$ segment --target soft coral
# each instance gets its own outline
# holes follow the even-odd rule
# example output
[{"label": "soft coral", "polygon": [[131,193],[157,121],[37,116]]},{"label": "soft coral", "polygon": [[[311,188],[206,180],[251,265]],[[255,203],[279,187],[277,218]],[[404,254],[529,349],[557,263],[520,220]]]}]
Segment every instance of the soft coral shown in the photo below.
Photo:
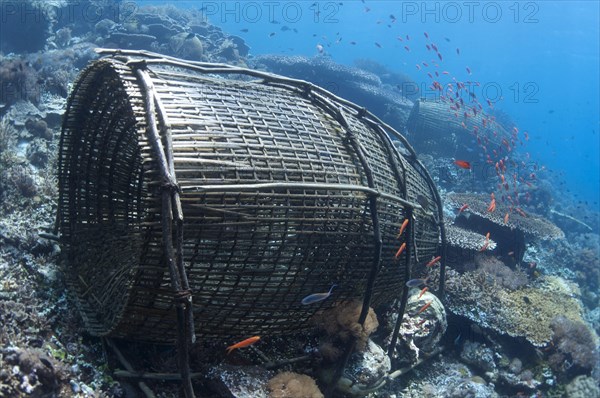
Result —
[{"label": "soft coral", "polygon": [[589,328],[583,323],[579,321],[574,321],[563,316],[557,316],[552,321],[551,326],[554,333],[552,343],[555,349],[554,353],[549,356],[549,363],[555,370],[572,375],[586,373],[592,370],[598,364],[598,351],[593,334]]}]

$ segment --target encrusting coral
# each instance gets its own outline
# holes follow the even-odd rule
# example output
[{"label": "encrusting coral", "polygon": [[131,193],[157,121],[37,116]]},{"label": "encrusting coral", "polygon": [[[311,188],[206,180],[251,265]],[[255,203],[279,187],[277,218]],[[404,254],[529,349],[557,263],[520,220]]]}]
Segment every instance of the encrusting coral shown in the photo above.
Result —
[{"label": "encrusting coral", "polygon": [[323,398],[324,396],[319,389],[314,379],[309,376],[291,372],[282,372],[274,377],[268,382],[269,394],[269,398]]}]

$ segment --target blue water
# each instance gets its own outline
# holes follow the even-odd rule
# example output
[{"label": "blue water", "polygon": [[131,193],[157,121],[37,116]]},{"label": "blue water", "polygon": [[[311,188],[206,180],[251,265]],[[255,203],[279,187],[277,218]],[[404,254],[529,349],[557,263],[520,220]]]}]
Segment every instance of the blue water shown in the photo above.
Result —
[{"label": "blue water", "polygon": [[[209,21],[230,33],[242,36],[251,47],[251,54],[280,54],[314,56],[329,56],[337,62],[351,66],[356,58],[372,59],[395,71],[407,73],[426,89],[428,82],[425,67],[418,71],[415,65],[424,62],[438,61],[435,54],[424,47],[427,42],[435,43],[443,57],[438,66],[460,81],[470,80],[480,82],[478,97],[491,99],[495,107],[509,114],[521,132],[527,131],[531,139],[517,150],[530,153],[532,161],[545,166],[551,179],[558,184],[564,181],[564,193],[597,209],[600,195],[600,178],[599,29],[600,2],[594,1],[535,1],[465,2],[357,1],[229,1],[175,2],[178,7],[202,8]],[[332,82],[332,88],[345,82]],[[468,75],[466,67],[470,68],[472,75]]]}]

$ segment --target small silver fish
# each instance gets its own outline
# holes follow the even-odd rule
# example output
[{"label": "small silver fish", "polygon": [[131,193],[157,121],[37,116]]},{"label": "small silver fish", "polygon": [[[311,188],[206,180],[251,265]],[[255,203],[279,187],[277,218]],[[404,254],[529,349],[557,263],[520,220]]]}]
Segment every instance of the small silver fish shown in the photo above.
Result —
[{"label": "small silver fish", "polygon": [[421,279],[417,278],[416,279],[412,279],[406,282],[406,286],[410,288],[413,287],[418,287],[422,285],[426,285],[428,281],[428,278]]},{"label": "small silver fish", "polygon": [[329,290],[328,292],[322,293],[317,293],[309,295],[303,298],[301,302],[303,305],[307,305],[316,303],[322,301],[326,299],[331,295],[333,288],[337,286],[336,284],[333,284]]},{"label": "small silver fish", "polygon": [[424,195],[420,194],[418,194],[416,199],[419,204],[420,204],[424,211],[428,211],[429,209],[429,201]]}]

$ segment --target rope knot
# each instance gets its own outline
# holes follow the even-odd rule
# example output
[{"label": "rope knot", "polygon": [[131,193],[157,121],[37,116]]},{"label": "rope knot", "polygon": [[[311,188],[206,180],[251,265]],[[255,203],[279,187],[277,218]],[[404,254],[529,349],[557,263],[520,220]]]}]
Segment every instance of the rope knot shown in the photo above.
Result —
[{"label": "rope knot", "polygon": [[180,290],[175,292],[174,295],[174,299],[176,303],[188,304],[189,303],[192,296],[192,291],[189,289],[185,290]]}]

